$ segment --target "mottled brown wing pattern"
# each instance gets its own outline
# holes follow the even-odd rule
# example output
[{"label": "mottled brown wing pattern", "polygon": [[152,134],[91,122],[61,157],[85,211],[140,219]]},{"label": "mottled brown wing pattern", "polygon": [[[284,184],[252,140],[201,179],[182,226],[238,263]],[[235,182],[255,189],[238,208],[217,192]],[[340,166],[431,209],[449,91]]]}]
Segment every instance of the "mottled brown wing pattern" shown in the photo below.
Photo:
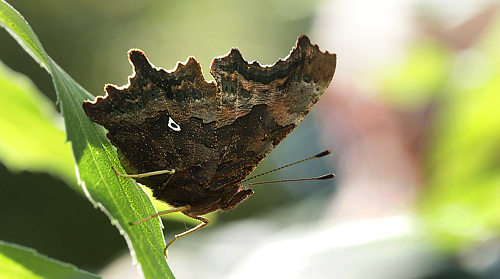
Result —
[{"label": "mottled brown wing pattern", "polygon": [[[173,72],[154,67],[140,50],[129,50],[129,59],[134,68],[134,73],[129,79],[129,84],[121,88],[111,85],[106,86],[106,96],[84,102],[83,108],[90,119],[108,129],[107,136],[116,148],[121,163],[128,174],[141,174],[162,170],[175,170],[174,174],[164,174],[145,177],[120,175],[133,178],[152,189],[155,197],[176,208],[158,214],[166,214],[179,211],[203,223],[179,235],[167,244],[165,251],[178,238],[203,228],[210,221],[201,215],[217,210],[229,210],[252,194],[253,190],[238,186],[239,182],[249,175],[268,153],[280,143],[302,120],[327,89],[336,68],[336,55],[320,51],[318,45],[312,45],[306,35],[298,37],[296,46],[288,57],[268,67],[261,66],[258,62],[247,63],[237,49],[233,49],[225,56],[213,60],[210,70],[216,82],[205,82],[199,63],[191,56],[185,64],[179,63]],[[154,214],[130,224],[135,225],[159,215]]]},{"label": "mottled brown wing pattern", "polygon": [[211,73],[215,78],[218,89],[221,93],[221,107],[218,112],[216,129],[217,145],[221,155],[217,170],[210,183],[210,189],[217,189],[226,185],[236,184],[250,174],[260,161],[288,135],[301,121],[325,92],[334,74],[336,63],[336,55],[320,52],[318,45],[312,45],[305,35],[299,37],[296,46],[285,60],[278,60],[273,66],[263,67],[257,62],[249,63],[245,61],[238,50],[233,48],[227,56],[214,59],[211,66]]},{"label": "mottled brown wing pattern", "polygon": [[[129,53],[129,58],[134,67],[134,74],[129,79],[129,84],[121,89],[107,84],[105,97],[99,97],[93,102],[84,102],[83,108],[92,120],[104,126],[110,132],[106,135],[117,148],[121,163],[128,173],[142,173],[166,169],[176,169],[175,173],[169,183],[187,185],[194,183],[206,184],[215,172],[218,155],[214,147],[215,141],[215,126],[217,110],[219,106],[217,87],[213,84],[206,82],[197,61],[191,56],[185,64],[179,63],[174,71],[170,72],[155,68],[151,65],[142,51],[132,49]],[[165,175],[137,179],[139,182],[152,188],[162,187],[169,177]]]},{"label": "mottled brown wing pattern", "polygon": [[336,55],[320,51],[317,45],[312,45],[307,37],[302,35],[288,57],[268,67],[261,66],[258,62],[247,63],[237,49],[233,49],[225,56],[213,60],[210,70],[216,82],[206,82],[197,61],[191,56],[185,64],[179,63],[174,71],[166,71],[151,64],[141,50],[130,50],[129,59],[134,67],[134,73],[129,79],[129,84],[121,88],[111,85],[106,86],[107,95],[83,104],[84,110],[92,120],[102,125],[109,131],[107,135],[117,150],[122,165],[129,174],[141,173],[169,169],[175,169],[174,175],[161,175],[135,179],[139,182],[153,189],[153,194],[158,198],[175,206],[189,205],[191,209],[182,212],[193,217],[219,209],[228,210],[251,194],[252,190],[241,190],[237,184],[249,174],[267,154],[281,142],[300,122],[324,93],[335,73]]}]

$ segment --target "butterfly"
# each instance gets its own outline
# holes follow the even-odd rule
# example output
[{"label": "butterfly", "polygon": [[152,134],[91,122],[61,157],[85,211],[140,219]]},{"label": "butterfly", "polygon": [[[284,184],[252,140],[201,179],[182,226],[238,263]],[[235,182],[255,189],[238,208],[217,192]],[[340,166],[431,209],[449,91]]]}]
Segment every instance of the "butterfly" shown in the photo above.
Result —
[{"label": "butterfly", "polygon": [[173,209],[155,214],[133,223],[135,225],[162,214],[180,212],[201,222],[198,226],[178,235],[168,244],[164,251],[178,238],[200,229],[208,224],[209,220],[202,215],[218,210],[228,211],[253,194],[253,190],[239,185],[274,148],[297,126],[325,92],[333,77],[336,66],[336,54],[320,51],[318,46],[312,44],[307,36],[301,35],[297,40],[296,45],[285,59],[281,59],[271,66],[262,66],[256,61],[249,63],[245,61],[239,50],[233,47],[227,55],[213,59],[210,70],[215,81],[207,82],[203,76],[200,65],[194,57],[189,57],[185,63],[178,63],[175,69],[170,71],[154,67],[141,50],[132,49],[128,53],[134,72],[127,85],[121,88],[109,84],[105,86],[106,96],[83,102],[83,109],[91,120],[103,126],[108,130],[107,137],[116,148],[119,160],[128,175],[117,173],[122,176],[131,178],[152,189],[154,197],[171,205]]}]

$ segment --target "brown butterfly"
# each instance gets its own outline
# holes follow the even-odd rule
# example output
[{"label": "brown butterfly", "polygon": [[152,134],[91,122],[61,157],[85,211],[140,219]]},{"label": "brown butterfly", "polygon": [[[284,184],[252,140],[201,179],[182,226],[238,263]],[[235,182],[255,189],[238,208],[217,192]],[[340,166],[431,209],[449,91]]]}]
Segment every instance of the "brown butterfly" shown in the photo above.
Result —
[{"label": "brown butterfly", "polygon": [[[130,224],[137,224],[163,214],[180,212],[203,223],[177,236],[166,246],[165,251],[178,238],[202,228],[210,221],[202,215],[221,209],[226,212],[253,194],[253,190],[239,185],[256,167],[301,121],[324,93],[332,80],[336,65],[336,55],[320,51],[318,45],[312,45],[308,37],[302,34],[298,39],[295,47],[285,60],[279,60],[272,66],[262,66],[257,62],[249,63],[244,60],[239,50],[234,48],[226,55],[213,60],[209,70],[216,82],[205,82],[199,63],[194,57],[189,57],[185,64],[179,63],[174,71],[168,71],[154,67],[141,50],[130,50],[128,54],[135,71],[124,89],[111,85],[105,86],[106,96],[82,103],[86,114],[95,122],[103,126],[109,131],[107,136],[116,148],[122,165],[129,175],[117,174],[134,179],[152,189],[154,197],[171,205],[173,209],[155,214]],[[334,176],[327,175],[315,179],[326,179]],[[322,153],[313,157],[319,157],[327,154]]]}]

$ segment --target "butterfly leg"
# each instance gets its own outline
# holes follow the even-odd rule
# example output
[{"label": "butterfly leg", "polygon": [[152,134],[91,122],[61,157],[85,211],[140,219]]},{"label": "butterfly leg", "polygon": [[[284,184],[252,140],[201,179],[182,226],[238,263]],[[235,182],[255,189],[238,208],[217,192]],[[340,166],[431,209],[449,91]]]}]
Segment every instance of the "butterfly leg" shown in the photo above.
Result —
[{"label": "butterfly leg", "polygon": [[179,238],[187,235],[201,229],[206,226],[209,222],[209,219],[201,216],[197,216],[195,217],[189,216],[192,218],[201,221],[202,223],[193,228],[186,231],[180,234],[175,235],[173,240],[169,242],[166,246],[164,250],[165,257],[168,258],[167,255],[167,249]]},{"label": "butterfly leg", "polygon": [[123,174],[119,172],[118,171],[113,165],[112,167],[113,169],[117,175],[122,177],[129,178],[140,178],[158,175],[167,174],[174,174],[175,172],[175,170],[174,169],[168,170],[164,170],[149,172],[145,173],[128,175],[129,174]]}]

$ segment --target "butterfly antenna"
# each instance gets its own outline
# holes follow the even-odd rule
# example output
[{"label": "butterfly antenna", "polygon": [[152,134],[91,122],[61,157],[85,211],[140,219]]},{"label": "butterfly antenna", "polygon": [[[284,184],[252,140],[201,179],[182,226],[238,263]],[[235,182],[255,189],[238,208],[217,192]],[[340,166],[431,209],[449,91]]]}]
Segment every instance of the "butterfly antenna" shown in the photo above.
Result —
[{"label": "butterfly antenna", "polygon": [[[282,169],[310,160],[323,157],[329,155],[331,152],[331,150],[326,150],[314,156],[295,162],[266,172],[245,179],[240,182],[241,183],[257,178],[270,173],[275,172]],[[318,179],[319,177],[317,178],[309,178],[297,180],[277,181],[265,182],[267,183],[282,182],[293,181],[312,180],[316,180],[329,179],[327,178]],[[243,186],[252,185],[256,185],[252,183],[252,184],[243,185]],[[263,184],[261,183],[255,183],[258,184]]]},{"label": "butterfly antenna", "polygon": [[330,179],[335,177],[335,174],[328,174],[317,177],[310,178],[294,179],[288,179],[282,180],[268,181],[258,182],[241,185],[239,186],[241,187],[245,187],[255,185],[272,183],[291,182],[303,181],[314,180],[323,180]]}]

